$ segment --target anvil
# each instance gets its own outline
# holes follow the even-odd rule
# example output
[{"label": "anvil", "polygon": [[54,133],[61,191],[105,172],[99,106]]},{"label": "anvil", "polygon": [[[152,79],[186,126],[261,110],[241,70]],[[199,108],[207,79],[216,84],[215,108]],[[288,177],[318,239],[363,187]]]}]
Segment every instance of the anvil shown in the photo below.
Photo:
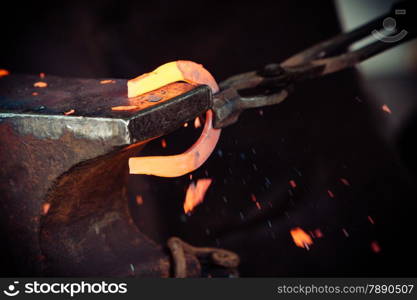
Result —
[{"label": "anvil", "polygon": [[[145,236],[134,224],[128,210],[126,181],[128,174],[128,158],[138,152],[150,139],[169,133],[209,108],[212,100],[210,88],[204,85],[194,86],[187,83],[174,83],[157,90],[132,99],[127,97],[127,81],[122,79],[101,80],[97,79],[78,79],[49,76],[41,79],[37,76],[11,75],[0,78],[0,194],[1,227],[6,231],[9,246],[20,276],[49,275],[66,276],[169,276],[172,268],[169,255],[158,245]],[[194,256],[186,255],[188,275],[197,275],[200,267],[198,261]],[[112,110],[112,107],[134,105],[138,108],[126,111]],[[48,84],[45,88],[33,86],[38,80]]]}]

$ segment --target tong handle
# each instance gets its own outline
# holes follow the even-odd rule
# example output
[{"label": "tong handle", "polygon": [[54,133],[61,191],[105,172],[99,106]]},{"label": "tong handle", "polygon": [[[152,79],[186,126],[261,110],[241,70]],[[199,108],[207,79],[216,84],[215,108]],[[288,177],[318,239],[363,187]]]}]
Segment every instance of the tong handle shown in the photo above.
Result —
[{"label": "tong handle", "polygon": [[[361,55],[355,53],[354,55],[368,58],[369,56],[374,55],[393,46],[406,41],[415,36],[415,29],[412,23],[412,15],[406,13],[407,11],[411,12],[411,0],[407,0],[394,4],[389,12],[349,32],[340,34],[334,37],[313,46],[292,56],[281,63],[281,67],[292,67],[307,64],[312,61],[318,59],[323,59],[338,52],[343,51],[349,46],[369,36],[374,32],[382,28],[385,20],[396,17],[396,22],[400,21],[400,25],[410,31],[409,35],[406,39],[402,39],[391,43],[382,42],[390,45],[379,45],[375,45],[360,52]],[[399,16],[401,17],[396,16],[398,11],[405,12]],[[363,54],[368,54],[368,56],[363,56]]]},{"label": "tong handle", "polygon": [[[254,71],[233,76],[220,84],[221,91],[213,97],[214,128],[223,128],[236,122],[240,114],[246,109],[277,104],[283,101],[292,90],[295,84],[303,81],[339,71],[355,65],[367,59],[384,51],[416,37],[417,33],[411,15],[406,15],[407,8],[410,12],[411,1],[403,1],[393,6],[390,12],[352,31],[344,33],[316,45],[289,58],[280,64],[270,64],[258,72]],[[399,24],[403,30],[398,34],[379,37],[374,33],[386,25],[384,21],[396,22],[391,16],[397,15],[397,11],[402,11],[399,20]],[[376,41],[353,51],[346,51],[346,47],[370,35],[376,36]]]}]

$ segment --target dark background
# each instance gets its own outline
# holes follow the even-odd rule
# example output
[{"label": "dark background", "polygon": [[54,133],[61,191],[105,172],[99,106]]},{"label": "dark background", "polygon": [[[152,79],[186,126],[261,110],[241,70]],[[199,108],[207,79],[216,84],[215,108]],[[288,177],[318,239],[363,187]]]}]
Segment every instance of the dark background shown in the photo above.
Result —
[{"label": "dark background", "polygon": [[[362,91],[359,76],[355,70],[348,70],[300,86],[290,98],[278,106],[246,112],[238,123],[224,130],[218,146],[209,161],[193,174],[195,179],[208,177],[214,179],[204,202],[188,217],[182,213],[182,204],[189,177],[169,179],[131,175],[130,196],[142,195],[145,203],[138,207],[131,201],[132,213],[139,227],[159,243],[164,244],[168,237],[175,235],[195,245],[223,247],[237,252],[242,260],[240,271],[242,276],[417,276],[414,243],[416,232],[415,220],[417,195],[415,154],[413,146],[416,130],[412,119],[397,138],[389,143],[380,136],[379,127],[391,116],[374,105],[373,98]],[[259,68],[269,62],[279,62],[298,51],[341,32],[333,1],[291,1],[254,2],[110,1],[23,2],[12,8],[2,2],[0,67],[15,73],[40,73],[74,77],[131,78],[151,70],[168,61],[186,59],[202,63],[219,82],[234,74]],[[168,147],[163,150],[158,139],[150,143],[142,153],[149,155],[177,153],[186,149],[199,133],[191,125],[166,137]],[[309,251],[295,246],[289,233],[290,229],[299,226],[306,231],[320,229],[324,237],[315,239]],[[13,275],[13,266],[7,265],[7,245],[2,244],[2,274]],[[371,250],[371,242],[377,242],[381,250],[378,254]],[[260,210],[251,199],[252,193],[260,203]],[[341,178],[348,179],[350,186],[342,185]],[[291,188],[289,180],[295,180],[297,188]],[[329,196],[328,189],[334,194],[334,198]],[[368,215],[376,222],[372,225]]]}]

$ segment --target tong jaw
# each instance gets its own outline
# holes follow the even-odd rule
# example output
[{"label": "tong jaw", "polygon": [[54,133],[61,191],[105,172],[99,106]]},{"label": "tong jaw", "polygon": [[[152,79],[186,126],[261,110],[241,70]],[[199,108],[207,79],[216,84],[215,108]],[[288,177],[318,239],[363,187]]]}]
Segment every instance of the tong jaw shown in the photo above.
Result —
[{"label": "tong jaw", "polygon": [[378,39],[356,50],[350,51],[347,47],[371,35],[376,30],[380,29],[385,19],[390,16],[394,16],[398,8],[411,7],[411,1],[404,1],[394,5],[390,12],[349,32],[343,33],[315,45],[290,57],[279,64],[269,64],[259,71],[254,71],[233,76],[220,84],[221,91],[213,96],[214,128],[223,128],[236,122],[244,109],[267,106],[281,103],[289,94],[297,83],[322,76],[349,68],[367,59],[393,47],[416,37],[417,31],[411,22],[412,16],[402,15],[399,21],[407,30],[407,35],[403,38],[391,42],[387,42]]}]

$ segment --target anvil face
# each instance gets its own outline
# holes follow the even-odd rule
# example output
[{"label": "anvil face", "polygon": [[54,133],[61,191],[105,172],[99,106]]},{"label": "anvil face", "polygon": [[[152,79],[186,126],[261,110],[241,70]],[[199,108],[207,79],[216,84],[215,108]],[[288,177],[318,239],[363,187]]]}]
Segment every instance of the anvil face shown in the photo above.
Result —
[{"label": "anvil face", "polygon": [[[139,231],[130,217],[127,201],[126,185],[129,157],[136,154],[149,139],[171,132],[207,109],[211,106],[211,92],[207,86],[193,86],[186,83],[175,83],[133,99],[127,98],[126,80],[116,79],[104,84],[98,79],[74,79],[51,76],[41,79],[36,76],[13,75],[0,78],[0,223],[7,233],[7,238],[19,273],[24,276],[37,275],[93,276],[169,276],[169,258],[160,247]],[[123,111],[111,109],[120,106],[137,106],[132,110]],[[33,85],[39,81],[47,82],[47,87],[38,88]],[[190,264],[196,266],[195,261],[191,260]]]},{"label": "anvil face", "polygon": [[[127,80],[121,79],[107,80],[62,78],[54,76],[48,76],[44,79],[34,76],[11,75],[0,79],[0,119],[11,118],[18,120],[15,124],[25,133],[31,133],[47,138],[56,138],[65,130],[69,130],[86,138],[112,138],[119,139],[120,143],[129,144],[166,134],[208,109],[211,104],[211,90],[206,86],[193,86],[187,83],[174,83],[152,92],[133,98],[127,98]],[[113,110],[121,106],[137,106],[134,110]],[[47,82],[47,87],[41,88],[33,86],[38,81]],[[73,110],[71,115],[64,114]]]}]

